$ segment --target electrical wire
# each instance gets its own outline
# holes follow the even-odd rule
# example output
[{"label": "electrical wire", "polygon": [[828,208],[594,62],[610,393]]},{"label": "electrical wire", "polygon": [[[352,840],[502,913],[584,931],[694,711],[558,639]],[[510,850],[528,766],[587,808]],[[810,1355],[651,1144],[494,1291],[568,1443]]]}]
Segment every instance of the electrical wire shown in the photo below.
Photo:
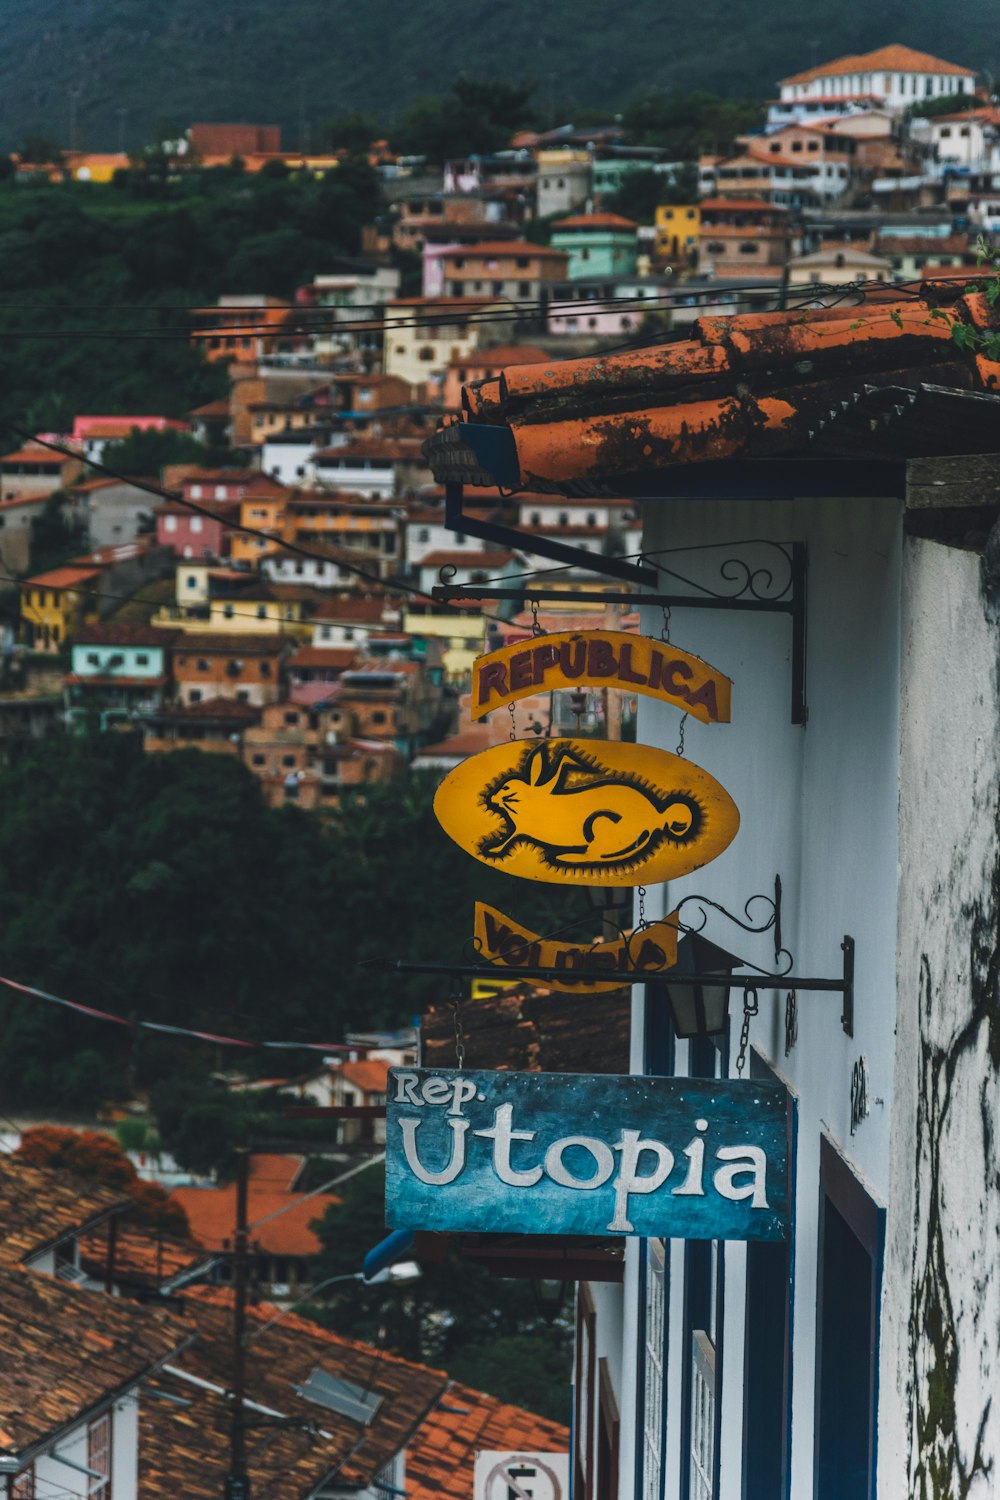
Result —
[{"label": "electrical wire", "polygon": [[[0,418],[0,429],[8,431],[22,441],[34,443],[69,458],[76,459],[102,474],[150,494],[183,506],[194,513],[218,521],[217,512],[176,492],[169,491],[143,480],[134,479],[93,459],[81,455],[69,447],[31,434],[5,418]],[[385,591],[405,594],[439,606],[442,602],[426,591],[393,575],[383,578],[349,562],[338,560],[338,566]],[[230,529],[255,538],[261,538],[295,555],[309,560],[327,562],[328,558],[269,532],[234,521],[229,523]],[[484,614],[483,618],[499,624],[505,623],[498,617]]]}]

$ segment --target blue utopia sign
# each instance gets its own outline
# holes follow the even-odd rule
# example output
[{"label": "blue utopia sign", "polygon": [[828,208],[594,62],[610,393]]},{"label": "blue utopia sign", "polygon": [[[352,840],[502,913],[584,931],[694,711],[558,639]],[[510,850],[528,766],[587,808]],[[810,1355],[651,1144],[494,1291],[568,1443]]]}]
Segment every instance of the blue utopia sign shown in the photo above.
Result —
[{"label": "blue utopia sign", "polygon": [[393,1069],[390,1074],[387,1104],[386,1223],[394,1227],[474,1232],[777,1240],[787,1235],[789,1198],[788,1095],[777,1082],[413,1069]]}]

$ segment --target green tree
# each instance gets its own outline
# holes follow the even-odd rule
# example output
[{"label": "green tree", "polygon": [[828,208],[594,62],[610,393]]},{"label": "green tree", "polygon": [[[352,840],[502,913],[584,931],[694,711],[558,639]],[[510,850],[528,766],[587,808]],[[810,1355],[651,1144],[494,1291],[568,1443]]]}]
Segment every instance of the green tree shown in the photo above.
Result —
[{"label": "green tree", "polygon": [[516,130],[531,118],[530,101],[535,89],[534,81],[529,79],[516,83],[504,80],[477,78],[459,75],[448,94],[424,96],[418,99],[405,111],[391,134],[392,145],[403,154],[426,155],[432,162],[441,162],[451,157],[490,153],[505,147]]},{"label": "green tree", "polygon": [[134,428],[129,437],[107,445],[103,452],[102,461],[107,467],[133,477],[157,477],[166,465],[186,463],[206,464],[209,450],[188,433],[173,429],[155,430]]}]

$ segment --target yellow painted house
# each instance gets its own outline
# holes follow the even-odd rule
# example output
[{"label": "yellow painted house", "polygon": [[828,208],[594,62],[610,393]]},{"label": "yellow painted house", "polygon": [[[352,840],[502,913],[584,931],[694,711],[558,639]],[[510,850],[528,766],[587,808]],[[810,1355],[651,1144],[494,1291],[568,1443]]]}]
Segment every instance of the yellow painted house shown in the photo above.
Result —
[{"label": "yellow painted house", "polygon": [[230,541],[231,559],[236,562],[247,562],[255,564],[262,558],[279,550],[278,538],[283,535],[287,501],[287,491],[281,491],[278,495],[257,494],[243,498],[240,509],[240,524],[255,531],[273,533],[275,541],[266,536],[252,535],[234,531]]},{"label": "yellow painted house", "polygon": [[403,634],[421,635],[443,640],[444,644],[442,663],[446,680],[455,685],[466,685],[470,682],[474,660],[485,650],[485,623],[481,615],[461,614],[454,610],[443,613],[404,613]]},{"label": "yellow painted house", "polygon": [[23,640],[32,650],[56,653],[79,627],[98,619],[96,584],[101,572],[100,568],[65,566],[25,580],[21,588],[21,618]]},{"label": "yellow painted house", "polygon": [[673,205],[661,204],[655,208],[655,252],[658,260],[683,259],[692,263],[696,258],[700,240],[700,208],[698,204]]}]

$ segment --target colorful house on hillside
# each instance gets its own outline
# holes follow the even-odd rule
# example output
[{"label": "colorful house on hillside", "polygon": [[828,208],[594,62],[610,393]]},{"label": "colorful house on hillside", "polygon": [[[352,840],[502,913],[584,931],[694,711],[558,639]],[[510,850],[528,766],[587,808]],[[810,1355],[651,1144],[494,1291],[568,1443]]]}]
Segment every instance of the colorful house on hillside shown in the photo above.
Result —
[{"label": "colorful house on hillside", "polygon": [[697,264],[701,216],[699,204],[661,204],[656,207],[654,217],[656,259],[661,262],[679,260],[687,264]]},{"label": "colorful house on hillside", "polygon": [[0,460],[0,498],[6,500],[30,494],[45,494],[72,485],[82,474],[84,467],[82,459],[66,455],[36,444],[28,443],[22,447],[6,454]]},{"label": "colorful house on hillside", "polygon": [[145,625],[108,622],[84,627],[76,632],[72,646],[72,665],[65,681],[72,713],[75,708],[84,716],[88,710],[101,713],[102,727],[108,727],[109,713],[127,720],[133,711],[154,710],[160,706],[170,686],[169,651],[175,635]]},{"label": "colorful house on hillside", "polygon": [[461,405],[461,390],[463,385],[480,380],[494,378],[507,365],[521,365],[543,361],[549,357],[543,350],[527,345],[499,345],[474,351],[450,361],[446,370],[442,394],[443,404],[446,410],[459,410]]},{"label": "colorful house on hillside", "polygon": [[186,422],[161,416],[147,416],[111,415],[89,416],[75,416],[73,423],[72,436],[74,444],[78,444],[87,458],[100,463],[107,444],[124,441],[137,432],[152,432],[163,433],[169,431],[186,434],[190,433],[190,425]]},{"label": "colorful house on hillside", "polygon": [[574,215],[557,221],[552,225],[551,242],[552,248],[567,252],[569,257],[566,274],[570,281],[582,277],[630,275],[636,270],[638,225],[632,220],[611,212]]},{"label": "colorful house on hillside", "polygon": [[21,587],[21,610],[22,636],[30,650],[57,653],[85,621],[96,620],[98,613],[97,583],[101,573],[100,567],[67,565],[27,579]]},{"label": "colorful house on hillside", "polygon": [[172,668],[179,701],[186,706],[221,698],[257,707],[277,701],[280,694],[282,664],[291,644],[288,638],[274,631],[240,634],[220,631],[215,633],[193,632],[179,638],[172,650]]}]

